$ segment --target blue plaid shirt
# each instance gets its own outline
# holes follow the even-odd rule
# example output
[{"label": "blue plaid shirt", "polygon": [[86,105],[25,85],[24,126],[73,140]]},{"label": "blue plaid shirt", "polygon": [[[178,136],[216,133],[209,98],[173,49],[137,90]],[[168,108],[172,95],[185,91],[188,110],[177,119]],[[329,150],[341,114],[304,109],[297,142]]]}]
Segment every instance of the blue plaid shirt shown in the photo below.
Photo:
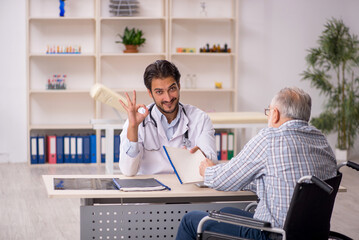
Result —
[{"label": "blue plaid shirt", "polygon": [[298,120],[291,120],[283,124],[278,128],[264,128],[244,146],[243,150],[239,154],[226,164],[220,164],[206,169],[205,176],[205,184],[217,190],[228,191],[233,191],[249,189],[255,192],[260,200],[255,213],[254,218],[270,222],[276,227],[283,227],[285,219],[295,185],[298,179],[306,175],[314,175],[321,179],[326,179],[336,175],[336,159],[325,137],[321,132],[304,121]]}]

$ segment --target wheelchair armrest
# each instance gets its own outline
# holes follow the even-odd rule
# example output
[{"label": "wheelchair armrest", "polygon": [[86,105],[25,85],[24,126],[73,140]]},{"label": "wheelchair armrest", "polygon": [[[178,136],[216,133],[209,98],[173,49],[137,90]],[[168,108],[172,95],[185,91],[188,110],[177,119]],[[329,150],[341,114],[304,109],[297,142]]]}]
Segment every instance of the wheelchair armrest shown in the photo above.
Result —
[{"label": "wheelchair armrest", "polygon": [[249,227],[262,228],[271,228],[271,223],[247,217],[231,214],[227,213],[223,213],[218,211],[211,211],[209,214],[210,217],[217,220],[223,220],[231,222],[242,225],[242,224]]},{"label": "wheelchair armrest", "polygon": [[322,189],[324,191],[329,194],[331,194],[333,191],[333,187],[332,187],[328,184],[322,180],[316,177],[317,176],[312,176],[311,181],[316,185]]},{"label": "wheelchair armrest", "polygon": [[328,184],[322,180],[316,177],[316,176],[307,175],[302,177],[296,182],[301,183],[307,180],[311,181],[314,184],[320,188],[328,194],[330,195],[333,191],[333,187],[332,187]]}]

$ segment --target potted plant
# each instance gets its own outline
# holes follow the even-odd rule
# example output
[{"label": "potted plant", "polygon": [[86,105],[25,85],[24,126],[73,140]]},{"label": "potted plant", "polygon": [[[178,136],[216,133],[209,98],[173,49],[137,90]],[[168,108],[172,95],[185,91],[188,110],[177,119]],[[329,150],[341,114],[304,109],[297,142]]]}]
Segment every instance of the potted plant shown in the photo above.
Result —
[{"label": "potted plant", "polygon": [[347,152],[349,148],[353,146],[359,127],[359,79],[356,75],[359,69],[359,42],[357,36],[350,34],[349,29],[342,21],[333,18],[326,23],[325,28],[318,40],[319,47],[308,49],[309,53],[306,58],[308,66],[307,70],[302,74],[304,80],[310,80],[312,86],[320,90],[320,94],[324,94],[328,99],[325,105],[324,111],[317,117],[312,118],[311,123],[324,133],[337,132],[337,145],[336,154],[337,160],[347,160]]},{"label": "potted plant", "polygon": [[123,35],[118,34],[118,35],[121,39],[121,41],[116,41],[116,43],[122,43],[125,45],[126,49],[126,50],[123,51],[126,53],[137,53],[138,51],[137,47],[143,45],[147,39],[143,38],[143,33],[141,30],[133,28],[131,29],[130,30],[127,26],[124,31]]}]

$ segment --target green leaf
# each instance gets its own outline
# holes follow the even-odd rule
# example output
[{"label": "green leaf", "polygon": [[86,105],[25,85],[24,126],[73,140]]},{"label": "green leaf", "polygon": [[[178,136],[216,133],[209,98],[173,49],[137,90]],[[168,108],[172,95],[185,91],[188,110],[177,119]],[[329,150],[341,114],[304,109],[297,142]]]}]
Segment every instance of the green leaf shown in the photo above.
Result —
[{"label": "green leaf", "polygon": [[319,129],[324,133],[327,134],[334,130],[336,116],[331,112],[322,112],[319,117],[315,118],[315,117],[311,119],[310,123],[314,126]]},{"label": "green leaf", "polygon": [[141,30],[137,29],[134,28],[130,29],[127,27],[126,27],[123,34],[118,34],[118,35],[121,39],[121,41],[114,41],[117,43],[122,43],[126,45],[136,45],[140,46],[144,44],[146,39],[144,38],[143,37],[143,33]]}]

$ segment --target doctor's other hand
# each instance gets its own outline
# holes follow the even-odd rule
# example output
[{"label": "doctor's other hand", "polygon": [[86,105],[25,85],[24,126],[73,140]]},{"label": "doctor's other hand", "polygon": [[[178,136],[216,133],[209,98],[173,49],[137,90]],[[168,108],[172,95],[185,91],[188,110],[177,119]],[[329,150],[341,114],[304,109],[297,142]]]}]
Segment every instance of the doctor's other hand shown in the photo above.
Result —
[{"label": "doctor's other hand", "polygon": [[126,94],[127,102],[127,106],[123,101],[119,100],[121,104],[127,112],[129,122],[129,126],[132,127],[138,127],[144,119],[148,116],[149,112],[148,108],[143,104],[136,104],[136,92],[134,89],[133,94],[133,100],[131,100],[131,99],[127,93],[124,94]]},{"label": "doctor's other hand", "polygon": [[204,156],[205,156],[204,152],[197,146],[196,146],[188,151],[191,151],[189,152],[193,154],[194,153],[198,150],[200,150]]},{"label": "doctor's other hand", "polygon": [[212,160],[205,158],[205,160],[204,160],[200,163],[199,170],[200,175],[204,177],[205,171],[207,167],[211,167],[215,165],[212,161]]}]

